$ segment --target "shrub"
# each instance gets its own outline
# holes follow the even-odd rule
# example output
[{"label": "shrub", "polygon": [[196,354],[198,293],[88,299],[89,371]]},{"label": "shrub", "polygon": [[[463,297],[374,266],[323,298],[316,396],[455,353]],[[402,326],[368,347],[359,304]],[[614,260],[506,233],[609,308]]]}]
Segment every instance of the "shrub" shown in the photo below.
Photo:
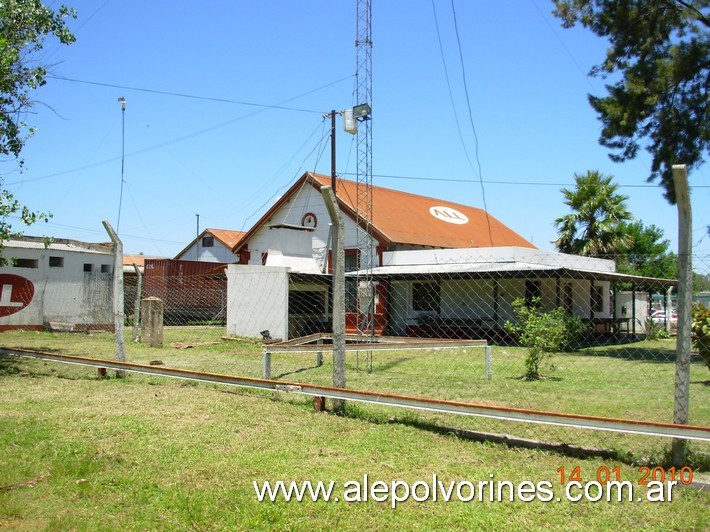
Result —
[{"label": "shrub", "polygon": [[538,380],[540,376],[540,367],[544,360],[550,357],[551,353],[575,349],[581,334],[585,327],[579,318],[567,312],[560,307],[548,312],[540,311],[540,298],[533,298],[532,306],[527,306],[525,300],[519,298],[512,302],[517,324],[507,322],[505,326],[507,331],[518,335],[520,343],[529,349],[525,362],[526,371],[524,377],[528,380]]},{"label": "shrub", "polygon": [[692,309],[691,336],[692,346],[697,350],[710,370],[710,308],[706,308],[699,304]]}]

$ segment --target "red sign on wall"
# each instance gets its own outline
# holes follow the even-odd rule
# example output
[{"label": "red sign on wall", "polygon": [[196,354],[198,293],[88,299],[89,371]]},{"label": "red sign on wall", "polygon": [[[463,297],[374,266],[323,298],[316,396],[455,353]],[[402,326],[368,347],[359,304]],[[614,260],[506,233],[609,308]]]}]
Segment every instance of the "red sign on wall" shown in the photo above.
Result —
[{"label": "red sign on wall", "polygon": [[33,299],[34,293],[34,284],[29,280],[20,276],[11,274],[0,274],[0,317],[5,317],[20,311],[27,307]]}]

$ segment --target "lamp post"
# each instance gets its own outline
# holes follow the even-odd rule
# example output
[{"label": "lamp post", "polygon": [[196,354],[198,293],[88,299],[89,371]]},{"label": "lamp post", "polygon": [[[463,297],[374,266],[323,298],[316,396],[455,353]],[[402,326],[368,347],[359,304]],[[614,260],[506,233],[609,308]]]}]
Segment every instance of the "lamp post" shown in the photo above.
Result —
[{"label": "lamp post", "polygon": [[121,156],[121,181],[119,201],[118,215],[116,227],[116,232],[118,233],[120,225],[122,202],[124,180],[125,164],[125,121],[126,101],[125,97],[119,97],[117,101],[121,103],[122,115],[122,123]]}]

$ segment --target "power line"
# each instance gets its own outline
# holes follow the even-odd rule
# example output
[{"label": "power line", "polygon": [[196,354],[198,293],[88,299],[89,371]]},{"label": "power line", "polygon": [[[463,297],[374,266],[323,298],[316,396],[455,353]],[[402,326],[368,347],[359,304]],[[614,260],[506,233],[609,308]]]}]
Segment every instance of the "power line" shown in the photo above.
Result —
[{"label": "power line", "polygon": [[[289,102],[343,81],[354,76],[351,75],[287,99],[275,105],[245,104],[260,107],[259,109],[213,126],[145,148],[126,154],[127,157],[138,155],[151,151],[204,134],[208,133],[217,129],[225,127],[239,121],[243,120],[270,109],[289,110],[298,110],[284,107],[281,104]],[[5,186],[20,185],[25,183],[57,177],[94,168],[100,166],[117,161],[121,157],[113,157],[99,162],[89,164],[63,171],[57,172],[43,176],[15,181],[5,183]],[[151,92],[157,92],[146,89],[142,89],[91,82],[84,82],[86,83],[109,86],[110,87],[123,88],[127,90],[145,90]],[[70,78],[54,78],[61,80]],[[194,97],[200,99],[210,99],[208,98]]]},{"label": "power line", "polygon": [[[435,182],[462,183],[479,183],[480,180],[448,178],[425,177],[417,176],[405,176],[386,174],[374,174],[374,177],[389,179]],[[564,187],[575,186],[575,183],[549,182],[530,182],[502,181],[498,180],[494,181],[486,180],[482,181],[486,184],[522,186],[547,186]],[[619,188],[658,188],[658,185],[648,184],[649,185],[633,184],[619,184]],[[710,185],[693,185],[692,189],[710,189]],[[351,172],[345,172],[341,175],[356,175]]]},{"label": "power line", "polygon": [[475,143],[475,156],[478,169],[478,173],[482,196],[482,201],[487,223],[490,243],[493,245],[493,240],[489,216],[487,206],[484,182],[483,181],[482,172],[479,155],[479,141],[472,115],[472,111],[467,83],[467,79],[460,38],[457,21],[457,17],[454,2],[454,0],[451,0],[451,6],[456,38],[459,54],[460,63],[465,96],[467,105],[469,121],[473,132]]},{"label": "power line", "polygon": [[[263,108],[322,114],[322,111],[283,106],[278,104],[274,105],[257,103],[213,97],[195,95],[154,89],[91,81],[57,76],[48,74],[47,77],[56,80],[98,86],[155,94],[184,98],[197,100],[210,101]],[[297,96],[285,101],[290,101],[323,89],[341,82],[352,77],[352,74]]]}]

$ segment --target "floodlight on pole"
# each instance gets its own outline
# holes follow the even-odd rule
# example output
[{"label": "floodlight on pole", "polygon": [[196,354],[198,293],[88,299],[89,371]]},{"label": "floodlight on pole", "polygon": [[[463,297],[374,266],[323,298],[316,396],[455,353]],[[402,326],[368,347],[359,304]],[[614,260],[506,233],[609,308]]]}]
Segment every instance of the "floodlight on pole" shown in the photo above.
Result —
[{"label": "floodlight on pole", "polygon": [[356,119],[367,120],[371,114],[372,111],[370,106],[368,103],[364,103],[355,106],[352,111],[353,115]]}]

